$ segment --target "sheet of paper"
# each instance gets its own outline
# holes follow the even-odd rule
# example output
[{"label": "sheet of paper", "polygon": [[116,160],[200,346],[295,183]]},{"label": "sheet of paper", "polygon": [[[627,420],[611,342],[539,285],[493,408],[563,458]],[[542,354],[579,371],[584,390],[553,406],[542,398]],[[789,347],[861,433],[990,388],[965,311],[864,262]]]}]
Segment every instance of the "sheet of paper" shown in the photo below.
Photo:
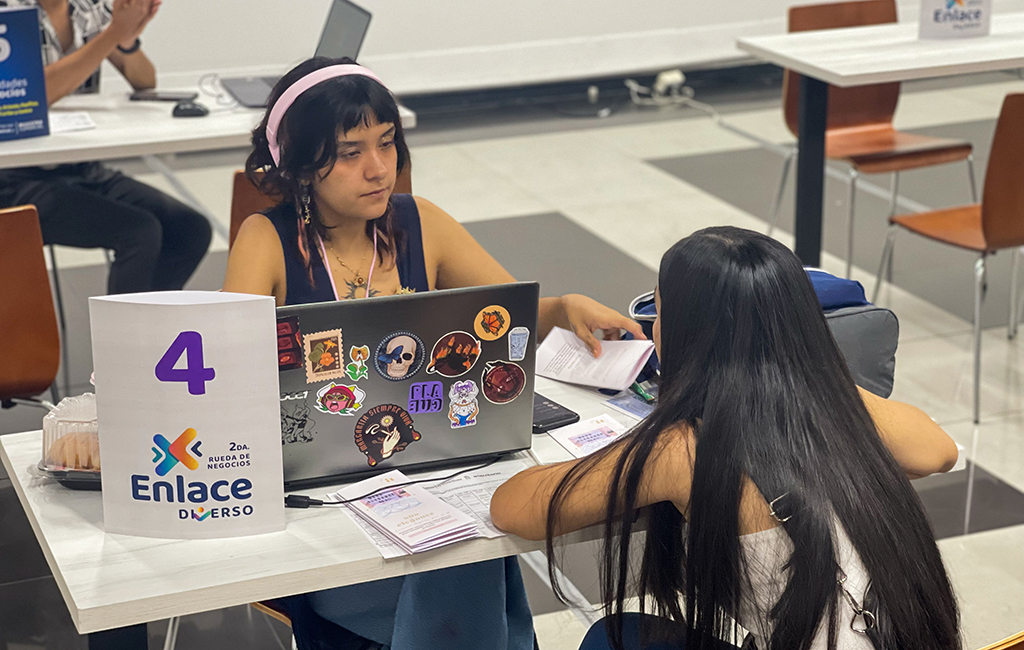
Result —
[{"label": "sheet of paper", "polygon": [[653,341],[602,341],[602,354],[597,360],[593,357],[584,343],[569,331],[555,327],[538,348],[536,354],[536,371],[538,375],[557,380],[594,387],[624,390],[630,386],[654,350]]},{"label": "sheet of paper", "polygon": [[495,539],[505,534],[494,527],[491,521],[489,510],[491,498],[496,489],[515,474],[536,464],[525,459],[501,461],[491,466],[461,475],[437,484],[424,484],[427,490],[447,503],[474,518],[483,537]]},{"label": "sheet of paper", "polygon": [[[477,523],[472,517],[452,507],[419,485],[403,485],[411,480],[397,469],[378,476],[350,485],[335,493],[342,500],[358,499],[346,504],[349,510],[363,519],[391,541],[411,554],[463,539],[479,536]],[[361,496],[371,491],[377,491],[366,497]]]},{"label": "sheet of paper", "polygon": [[582,458],[610,444],[626,433],[627,429],[623,425],[607,414],[603,415],[550,431],[548,435],[568,451],[576,458]]},{"label": "sheet of paper", "polygon": [[[638,419],[645,419],[653,410],[655,405],[646,403],[645,400],[628,389],[615,396],[605,401],[605,404],[614,409]],[[658,387],[645,385],[644,387],[652,396],[657,397],[658,391]]]},{"label": "sheet of paper", "polygon": [[96,125],[88,112],[82,111],[64,112],[66,111],[51,111],[48,118],[49,120],[50,134],[56,134],[86,130],[95,129]]}]

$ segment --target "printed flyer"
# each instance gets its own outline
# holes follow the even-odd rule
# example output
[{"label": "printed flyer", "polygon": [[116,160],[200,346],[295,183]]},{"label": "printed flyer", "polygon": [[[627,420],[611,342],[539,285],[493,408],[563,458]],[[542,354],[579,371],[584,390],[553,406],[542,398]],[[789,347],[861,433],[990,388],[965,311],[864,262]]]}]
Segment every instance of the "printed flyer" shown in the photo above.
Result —
[{"label": "printed flyer", "polygon": [[46,91],[40,41],[40,29],[37,7],[0,9],[0,141],[48,135],[49,130]]}]

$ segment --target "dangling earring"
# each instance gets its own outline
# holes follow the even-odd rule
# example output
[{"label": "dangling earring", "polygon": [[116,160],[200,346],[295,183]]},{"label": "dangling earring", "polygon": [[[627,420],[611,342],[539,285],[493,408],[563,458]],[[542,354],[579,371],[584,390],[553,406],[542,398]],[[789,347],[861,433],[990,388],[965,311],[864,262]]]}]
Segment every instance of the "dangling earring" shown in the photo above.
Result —
[{"label": "dangling earring", "polygon": [[305,224],[311,224],[311,216],[309,206],[310,201],[310,197],[308,192],[304,190],[302,198],[303,208],[303,219]]}]

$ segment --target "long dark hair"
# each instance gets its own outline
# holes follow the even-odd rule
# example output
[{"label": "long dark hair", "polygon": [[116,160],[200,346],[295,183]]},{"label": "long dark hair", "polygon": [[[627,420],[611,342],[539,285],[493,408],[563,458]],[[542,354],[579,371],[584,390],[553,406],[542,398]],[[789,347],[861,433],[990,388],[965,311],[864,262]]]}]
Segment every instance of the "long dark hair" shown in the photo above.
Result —
[{"label": "long dark hair", "polygon": [[[368,126],[373,118],[378,123],[390,123],[395,125],[394,139],[397,155],[397,176],[409,162],[409,153],[396,102],[388,90],[374,79],[359,75],[348,75],[321,82],[300,95],[287,110],[279,128],[280,164],[275,165],[269,149],[266,127],[273,106],[285,91],[302,77],[324,67],[343,64],[356,64],[351,58],[314,57],[298,65],[280,79],[269,95],[267,112],[252,134],[253,150],[245,163],[246,175],[260,190],[293,207],[297,217],[300,251],[305,260],[310,283],[312,279],[310,252],[316,249],[314,235],[330,240],[329,228],[323,224],[315,201],[309,201],[310,223],[302,222],[304,187],[312,187],[313,179],[330,171],[337,159],[337,139],[339,134],[360,126]],[[391,199],[382,217],[367,222],[366,233],[372,237],[375,227],[380,235],[379,253],[382,259],[403,245],[403,233],[396,227]]]},{"label": "long dark hair", "polygon": [[[548,555],[555,558],[552,534],[568,493],[605,453],[623,452],[615,467],[608,498],[601,577],[606,614],[611,615],[611,642],[621,650],[623,601],[631,589],[659,615],[683,624],[686,649],[697,650],[731,634],[742,596],[749,590],[740,550],[739,511],[744,477],[749,477],[767,501],[780,497],[774,508],[795,548],[788,562],[788,584],[770,613],[775,629],[764,650],[808,650],[822,621],[827,623],[829,647],[835,649],[840,592],[835,521],[844,528],[872,580],[870,590],[888,620],[883,647],[902,650],[959,650],[959,613],[934,537],[915,491],[880,438],[827,325],[811,283],[795,255],[776,240],[731,226],[701,230],[674,245],[662,258],[659,275],[661,299],[661,385],[655,411],[618,444],[588,458],[567,474],[555,490],[548,516]],[[690,428],[696,440],[687,524],[673,503],[655,503],[646,513],[646,541],[639,571],[631,572],[630,544],[641,477],[659,438],[682,427]]]}]

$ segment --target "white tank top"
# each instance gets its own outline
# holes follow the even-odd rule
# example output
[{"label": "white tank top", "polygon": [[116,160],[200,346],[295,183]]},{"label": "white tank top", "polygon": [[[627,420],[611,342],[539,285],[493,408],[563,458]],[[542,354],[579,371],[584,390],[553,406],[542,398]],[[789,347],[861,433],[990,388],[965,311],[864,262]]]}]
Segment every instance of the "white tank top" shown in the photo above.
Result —
[{"label": "white tank top", "polygon": [[[793,543],[780,525],[766,531],[740,536],[742,560],[746,565],[750,588],[744,588],[738,620],[740,625],[754,635],[757,647],[761,650],[765,649],[775,627],[768,614],[780,597],[788,581],[785,564],[793,551]],[[862,605],[869,578],[860,558],[841,525],[836,522],[836,543],[840,567],[847,576],[845,586],[858,604]],[[874,650],[867,636],[852,630],[851,624],[856,614],[849,602],[840,593],[838,607],[837,650]],[[826,614],[815,636],[810,650],[826,650],[828,642],[827,619]],[[863,627],[863,619],[857,618],[858,628]]]}]

